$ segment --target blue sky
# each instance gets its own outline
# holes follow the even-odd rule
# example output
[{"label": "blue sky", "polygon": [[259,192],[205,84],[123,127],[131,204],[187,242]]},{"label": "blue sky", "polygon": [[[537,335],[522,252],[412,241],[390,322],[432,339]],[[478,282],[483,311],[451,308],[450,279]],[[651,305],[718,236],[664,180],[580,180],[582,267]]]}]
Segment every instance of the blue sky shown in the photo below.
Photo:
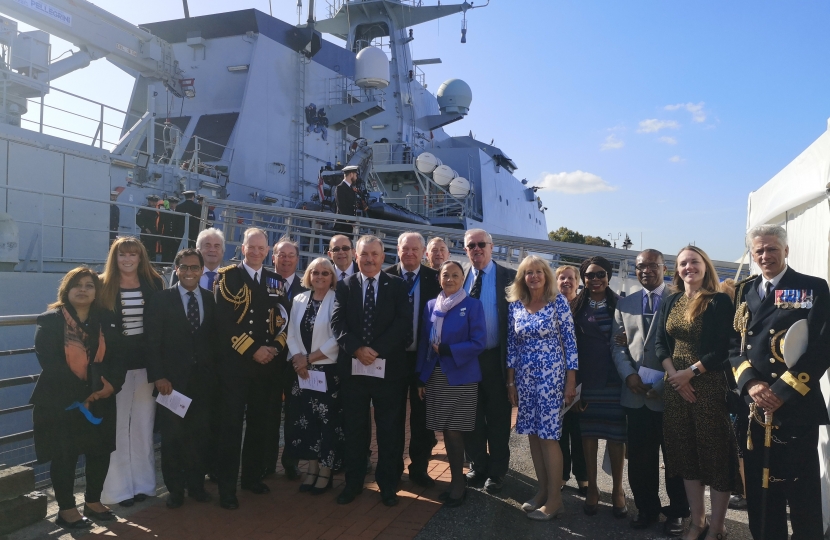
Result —
[{"label": "blue sky", "polygon": [[[565,226],[597,237],[629,233],[636,247],[655,247],[671,254],[692,241],[720,260],[734,260],[742,255],[747,196],[785,166],[825,130],[830,112],[830,34],[826,32],[830,3],[816,0],[807,2],[732,1],[728,2],[493,0],[488,8],[468,12],[468,44],[459,44],[461,15],[415,27],[413,58],[443,58],[443,64],[423,67],[432,92],[445,80],[458,76],[470,84],[474,95],[469,117],[446,128],[454,136],[473,132],[479,140],[494,140],[519,166],[515,176],[545,187],[540,193],[547,207],[548,229]],[[103,60],[58,80],[56,86],[124,109],[131,94],[131,78]],[[181,2],[167,0],[98,0],[96,4],[136,24],[182,17]],[[192,16],[253,7],[268,13],[268,0],[236,1],[188,0]],[[272,0],[274,16],[296,24],[296,0]],[[53,38],[53,58],[69,46]],[[326,0],[318,0],[318,18],[325,16]]]}]

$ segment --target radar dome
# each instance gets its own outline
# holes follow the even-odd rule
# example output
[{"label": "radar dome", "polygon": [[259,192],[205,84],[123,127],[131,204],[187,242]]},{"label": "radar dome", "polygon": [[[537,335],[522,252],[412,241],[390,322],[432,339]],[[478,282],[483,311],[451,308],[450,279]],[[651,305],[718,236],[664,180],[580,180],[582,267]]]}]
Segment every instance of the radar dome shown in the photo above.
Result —
[{"label": "radar dome", "polygon": [[441,113],[453,113],[467,115],[472,99],[472,92],[470,86],[462,80],[458,79],[451,79],[444,82],[437,91],[437,99]]},{"label": "radar dome", "polygon": [[370,46],[363,49],[357,54],[355,64],[355,84],[361,88],[367,88],[380,89],[385,88],[389,85],[390,79],[390,74],[389,61],[385,53],[379,48]]},{"label": "radar dome", "polygon": [[441,187],[445,187],[450,184],[452,180],[458,176],[456,172],[453,169],[446,165],[439,165],[433,172],[433,181]]},{"label": "radar dome", "polygon": [[424,152],[416,158],[416,166],[419,172],[426,174],[431,174],[438,166],[442,165],[441,160],[429,152]]},{"label": "radar dome", "polygon": [[458,199],[462,199],[468,196],[470,192],[471,188],[470,182],[465,178],[459,176],[452,180],[449,186],[449,191],[452,196]]}]

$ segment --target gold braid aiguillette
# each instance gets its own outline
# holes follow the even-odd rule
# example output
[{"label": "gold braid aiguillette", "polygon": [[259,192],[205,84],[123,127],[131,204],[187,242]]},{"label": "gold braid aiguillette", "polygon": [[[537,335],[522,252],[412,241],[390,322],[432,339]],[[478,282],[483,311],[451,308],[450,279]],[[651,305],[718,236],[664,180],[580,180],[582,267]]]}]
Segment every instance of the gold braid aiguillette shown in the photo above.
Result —
[{"label": "gold braid aiguillette", "polygon": [[220,293],[225,300],[234,305],[234,309],[236,309],[240,306],[244,306],[237,322],[237,325],[241,323],[250,305],[251,299],[251,292],[246,283],[244,284],[238,293],[234,294],[229,291],[224,278],[219,281],[219,289]]}]

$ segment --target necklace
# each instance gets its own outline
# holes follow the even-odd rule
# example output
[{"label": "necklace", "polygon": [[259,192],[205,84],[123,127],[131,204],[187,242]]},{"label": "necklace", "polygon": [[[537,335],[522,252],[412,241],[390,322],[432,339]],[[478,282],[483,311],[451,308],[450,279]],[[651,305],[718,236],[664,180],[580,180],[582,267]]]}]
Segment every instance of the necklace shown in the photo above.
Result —
[{"label": "necklace", "polygon": [[604,299],[600,301],[590,300],[589,306],[593,309],[598,309],[606,307],[607,303],[607,299]]}]

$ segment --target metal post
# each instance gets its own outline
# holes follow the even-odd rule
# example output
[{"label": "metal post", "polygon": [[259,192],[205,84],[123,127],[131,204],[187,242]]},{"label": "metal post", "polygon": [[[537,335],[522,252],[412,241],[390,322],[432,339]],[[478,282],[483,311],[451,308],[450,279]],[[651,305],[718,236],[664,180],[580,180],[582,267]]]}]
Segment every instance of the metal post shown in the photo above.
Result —
[{"label": "metal post", "polygon": [[150,121],[147,126],[147,152],[150,156],[151,161],[154,162],[155,146],[155,94],[154,85],[148,85],[147,90],[147,110],[151,115]]},{"label": "metal post", "polygon": [[102,103],[100,106],[100,122],[99,127],[100,131],[99,148],[103,149],[103,143],[104,121],[104,106]]},{"label": "metal post", "polygon": [[44,244],[44,237],[45,228],[44,224],[45,216],[45,199],[44,201],[45,194],[41,194],[40,214],[40,222],[41,226],[40,237],[40,254],[38,268],[38,272],[41,273],[43,272]]},{"label": "metal post", "polygon": [[39,127],[39,131],[42,135],[43,131],[43,127],[44,107],[44,97],[45,96],[41,95],[40,102],[40,114]]}]

